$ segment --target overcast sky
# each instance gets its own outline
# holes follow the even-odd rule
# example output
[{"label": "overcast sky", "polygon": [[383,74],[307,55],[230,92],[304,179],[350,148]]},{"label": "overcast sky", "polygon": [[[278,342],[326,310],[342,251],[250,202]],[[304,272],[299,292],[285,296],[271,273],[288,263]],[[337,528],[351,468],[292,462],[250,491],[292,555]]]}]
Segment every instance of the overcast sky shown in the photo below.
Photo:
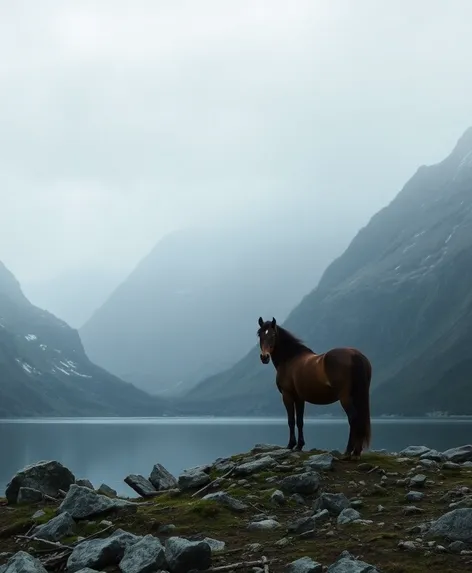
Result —
[{"label": "overcast sky", "polygon": [[62,273],[92,270],[129,272],[165,232],[190,222],[224,220],[231,214],[268,222],[271,204],[286,205],[300,196],[310,202],[303,212],[323,213],[319,223],[331,227],[351,225],[354,232],[393,197],[420,165],[442,160],[472,121],[471,33],[472,3],[468,0],[409,1],[347,0],[213,0],[85,1],[13,0],[0,7],[0,258],[23,283],[52,278]]}]

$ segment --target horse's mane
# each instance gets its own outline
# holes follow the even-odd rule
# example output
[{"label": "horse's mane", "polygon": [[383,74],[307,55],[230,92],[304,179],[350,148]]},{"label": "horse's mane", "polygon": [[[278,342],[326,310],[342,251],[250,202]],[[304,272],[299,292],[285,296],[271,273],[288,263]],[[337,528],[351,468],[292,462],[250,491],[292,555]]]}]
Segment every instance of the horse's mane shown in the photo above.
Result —
[{"label": "horse's mane", "polygon": [[277,324],[277,329],[279,340],[279,344],[281,348],[283,347],[285,351],[284,354],[288,352],[292,355],[308,351],[313,352],[310,348],[304,344],[302,340],[297,337],[286,329],[278,325]]}]

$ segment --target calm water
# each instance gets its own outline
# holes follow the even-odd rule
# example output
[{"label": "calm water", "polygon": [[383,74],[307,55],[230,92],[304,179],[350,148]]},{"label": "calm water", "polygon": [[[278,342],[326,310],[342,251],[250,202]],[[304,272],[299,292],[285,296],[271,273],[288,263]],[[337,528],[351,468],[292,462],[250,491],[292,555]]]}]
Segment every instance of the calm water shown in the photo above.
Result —
[{"label": "calm water", "polygon": [[[131,473],[143,474],[147,478],[155,462],[163,464],[174,476],[186,468],[210,462],[217,458],[249,450],[256,443],[286,444],[288,437],[285,419],[125,419],[57,419],[0,421],[0,496],[14,473],[26,465],[40,460],[55,459],[67,466],[78,477],[87,477],[97,487],[104,482],[123,494],[133,496],[134,492],[122,480]],[[408,445],[424,445],[441,450],[472,442],[472,420],[421,419],[413,420],[373,419],[372,448],[398,451]],[[343,420],[306,420],[305,438],[307,443],[306,448],[344,449],[347,438],[347,422]]]}]

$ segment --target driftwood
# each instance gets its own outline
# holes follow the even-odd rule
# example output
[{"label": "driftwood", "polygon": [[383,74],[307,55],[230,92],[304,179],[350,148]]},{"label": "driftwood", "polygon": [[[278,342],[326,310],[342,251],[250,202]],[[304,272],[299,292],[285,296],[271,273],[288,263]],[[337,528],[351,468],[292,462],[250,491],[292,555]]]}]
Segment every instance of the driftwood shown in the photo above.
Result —
[{"label": "driftwood", "polygon": [[55,547],[58,550],[68,550],[72,551],[72,548],[69,546],[58,543],[60,542],[55,542],[33,536],[21,535],[17,535],[16,538],[41,543],[46,545]]},{"label": "driftwood", "polygon": [[246,561],[220,566],[210,568],[200,572],[201,573],[216,573],[228,571],[253,567],[258,566],[263,566],[265,573],[268,573],[269,569],[268,568],[269,562],[267,558],[263,556],[261,560],[250,561]]},{"label": "driftwood", "polygon": [[235,468],[234,467],[224,474],[224,475],[217,478],[206,485],[199,490],[197,492],[193,493],[191,497],[193,498],[204,493],[208,490],[218,481],[228,477],[231,475]]}]

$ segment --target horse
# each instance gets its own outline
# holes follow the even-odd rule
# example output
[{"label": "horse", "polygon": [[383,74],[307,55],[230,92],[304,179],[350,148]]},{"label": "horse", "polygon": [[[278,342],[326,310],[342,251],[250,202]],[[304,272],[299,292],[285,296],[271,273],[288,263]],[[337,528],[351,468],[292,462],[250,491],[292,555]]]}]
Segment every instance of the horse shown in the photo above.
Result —
[{"label": "horse", "polygon": [[[288,449],[301,451],[305,445],[303,428],[305,403],[327,405],[339,401],[348,419],[350,430],[346,449],[343,455],[343,460],[359,459],[363,449],[369,447],[371,438],[370,401],[370,386],[372,374],[372,367],[368,358],[356,348],[344,347],[334,348],[318,355],[287,330],[277,324],[275,317],[270,321],[265,321],[259,316],[257,334],[259,338],[261,362],[266,365],[272,360],[276,373],[276,385],[281,395],[287,414],[289,433]],[[298,441],[295,435],[295,422],[298,430]]]}]

